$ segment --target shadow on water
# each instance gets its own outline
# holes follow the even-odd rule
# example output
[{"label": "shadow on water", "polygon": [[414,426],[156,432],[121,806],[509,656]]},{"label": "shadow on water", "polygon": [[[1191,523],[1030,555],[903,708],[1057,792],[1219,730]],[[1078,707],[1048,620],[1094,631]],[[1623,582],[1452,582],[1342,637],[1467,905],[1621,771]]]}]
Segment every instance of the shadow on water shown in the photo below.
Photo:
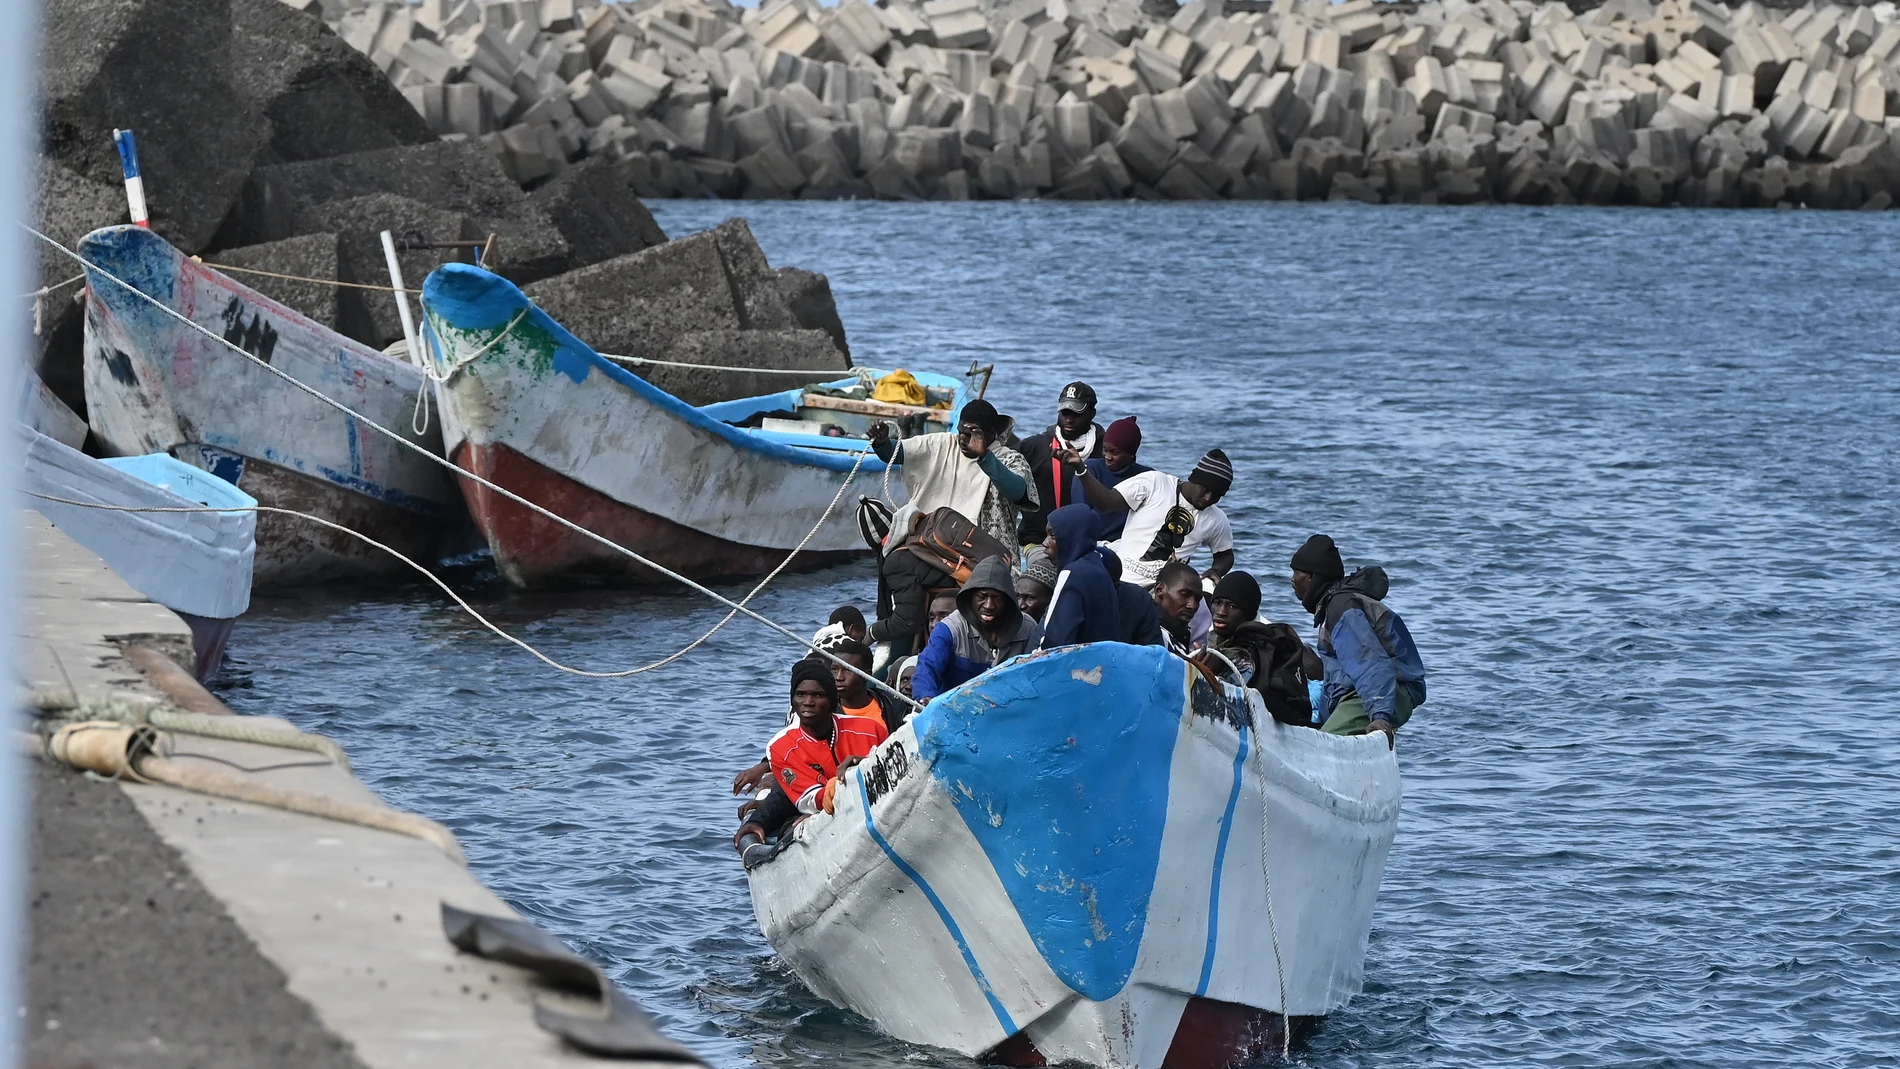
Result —
[{"label": "shadow on water", "polygon": [[[1268,614],[1296,618],[1282,562],[1310,531],[1335,533],[1350,559],[1382,562],[1432,672],[1430,698],[1401,740],[1408,795],[1366,958],[1367,989],[1295,1054],[1313,1067],[1879,1065],[1900,1048],[1900,782],[1891,714],[1900,673],[1900,409],[1892,283],[1896,214],[1374,208],[1352,205],[918,205],[761,203],[743,207],[773,261],[827,272],[859,362],[961,370],[974,357],[999,366],[992,398],[1037,428],[1066,380],[1090,380],[1108,417],[1140,413],[1146,462],[1183,473],[1208,445],[1223,445],[1238,469],[1230,507],[1242,566],[1263,576]],[[518,908],[596,960],[714,1064],[969,1065],[883,1038],[858,1018],[818,1003],[768,952],[731,850],[731,773],[755,760],[780,717],[790,644],[747,622],[723,630],[686,661],[628,681],[591,681],[549,672],[422,587],[259,597],[234,637],[230,703],[338,737],[374,790],[454,827],[479,875]],[[558,659],[609,670],[663,657],[713,625],[722,613],[694,594],[656,589],[537,595],[482,591],[482,611]],[[875,575],[863,564],[785,578],[758,599],[761,612],[809,633],[841,602],[872,605]],[[654,210],[671,234],[713,225],[739,206],[669,201]]]}]

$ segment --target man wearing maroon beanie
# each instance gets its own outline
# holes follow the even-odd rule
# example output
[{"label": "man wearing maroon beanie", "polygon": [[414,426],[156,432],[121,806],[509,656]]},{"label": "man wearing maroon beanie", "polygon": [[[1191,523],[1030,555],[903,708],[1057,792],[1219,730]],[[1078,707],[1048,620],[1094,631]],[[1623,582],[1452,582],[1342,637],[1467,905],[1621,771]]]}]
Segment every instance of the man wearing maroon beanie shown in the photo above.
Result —
[{"label": "man wearing maroon beanie", "polygon": [[[1105,486],[1113,488],[1126,479],[1153,469],[1136,461],[1141,441],[1141,431],[1134,415],[1113,421],[1104,432],[1100,457],[1086,458],[1085,467]],[[1128,513],[1118,512],[1103,515],[1102,541],[1114,541],[1122,536]],[[1079,478],[1073,479],[1071,500],[1086,501]]]}]

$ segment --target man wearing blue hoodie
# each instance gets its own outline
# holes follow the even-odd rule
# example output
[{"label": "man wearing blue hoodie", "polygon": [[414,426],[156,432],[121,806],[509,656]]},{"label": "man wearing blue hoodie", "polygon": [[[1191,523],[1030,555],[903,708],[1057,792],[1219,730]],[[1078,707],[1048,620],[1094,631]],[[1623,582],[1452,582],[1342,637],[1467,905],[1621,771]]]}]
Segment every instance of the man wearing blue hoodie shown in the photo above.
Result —
[{"label": "man wearing blue hoodie", "polygon": [[1120,641],[1122,633],[1117,586],[1096,549],[1102,521],[1097,511],[1084,504],[1070,504],[1052,511],[1047,518],[1047,532],[1044,545],[1049,557],[1060,569],[1044,624],[1041,648],[1048,649],[1064,645],[1101,641]]}]

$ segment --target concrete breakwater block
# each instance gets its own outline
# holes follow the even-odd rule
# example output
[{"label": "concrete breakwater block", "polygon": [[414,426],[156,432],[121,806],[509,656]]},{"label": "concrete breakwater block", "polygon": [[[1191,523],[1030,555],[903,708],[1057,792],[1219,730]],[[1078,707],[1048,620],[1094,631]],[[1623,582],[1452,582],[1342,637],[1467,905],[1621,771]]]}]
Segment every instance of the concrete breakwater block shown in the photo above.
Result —
[{"label": "concrete breakwater block", "polygon": [[[1273,5],[1140,4],[1133,0],[852,0],[833,8],[811,0],[774,0],[754,10],[708,0],[410,5],[389,0],[320,0],[328,19],[401,89],[437,131],[482,139],[524,186],[549,181],[584,158],[644,159],[644,195],[767,197],[1243,196],[1313,184],[1271,180],[1272,164],[1292,158],[1299,142],[1335,141],[1356,153],[1390,154],[1439,142],[1451,126],[1482,135],[1490,125],[1535,120],[1559,134],[1558,153],[1625,166],[1637,130],[1680,130],[1694,142],[1727,118],[1748,122],[1782,100],[1773,149],[1797,164],[1821,163],[1898,130],[1900,27],[1888,6],[1842,9],[1816,1],[1791,9],[1700,0],[1620,0],[1579,10],[1556,4],[1430,0],[1408,5],[1281,0]],[[1487,164],[1489,196],[1548,195],[1523,165],[1507,183]],[[1263,120],[1272,145],[1227,142],[1228,128],[1249,115]],[[1648,178],[1616,198],[1643,204],[1674,195]],[[1467,174],[1450,195],[1466,199],[1488,188]],[[1217,163],[1218,173],[1181,154],[1188,144]],[[1370,178],[1350,195],[1386,195]]]},{"label": "concrete breakwater block", "polygon": [[[313,279],[380,282],[387,278],[385,273],[363,280],[355,276],[351,262],[343,255],[339,234],[309,234],[258,245],[220,251],[209,259],[220,265]],[[369,333],[358,291],[324,284],[231,271],[229,277],[329,328],[363,341]]]},{"label": "concrete breakwater block", "polygon": [[192,254],[206,247],[235,203],[252,165],[269,139],[269,123],[238,90],[233,77],[230,0],[49,0],[44,9],[41,78],[45,154],[72,171],[105,186],[121,182],[120,162],[110,135],[114,128],[134,128],[148,187],[168,192],[151,200],[152,226],[166,238]]}]

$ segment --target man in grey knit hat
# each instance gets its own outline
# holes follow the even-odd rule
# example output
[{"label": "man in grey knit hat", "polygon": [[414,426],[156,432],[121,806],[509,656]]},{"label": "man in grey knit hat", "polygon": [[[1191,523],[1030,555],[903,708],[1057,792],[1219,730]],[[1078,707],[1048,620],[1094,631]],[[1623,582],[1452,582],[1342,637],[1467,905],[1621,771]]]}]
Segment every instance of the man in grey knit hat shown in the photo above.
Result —
[{"label": "man in grey knit hat", "polygon": [[1232,529],[1227,517],[1217,504],[1233,484],[1233,466],[1222,449],[1209,449],[1185,480],[1163,472],[1151,471],[1130,477],[1111,489],[1099,481],[1072,451],[1063,461],[1080,481],[1090,505],[1102,514],[1128,513],[1121,539],[1107,545],[1124,563],[1123,581],[1150,588],[1167,560],[1189,561],[1203,547],[1211,553],[1211,566],[1202,574],[1216,580],[1231,570],[1234,560]]}]

